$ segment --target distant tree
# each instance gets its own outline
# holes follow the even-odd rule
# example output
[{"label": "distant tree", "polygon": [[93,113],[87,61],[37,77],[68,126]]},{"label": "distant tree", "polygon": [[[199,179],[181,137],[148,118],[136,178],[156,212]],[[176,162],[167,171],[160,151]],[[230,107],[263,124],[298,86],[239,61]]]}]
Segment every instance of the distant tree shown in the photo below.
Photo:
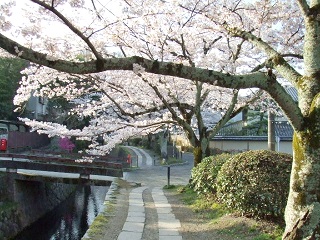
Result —
[{"label": "distant tree", "polygon": [[0,58],[0,119],[13,120],[17,120],[18,113],[14,113],[14,108],[13,99],[16,94],[19,84],[21,77],[20,71],[27,66],[27,61],[21,59],[15,58]]}]

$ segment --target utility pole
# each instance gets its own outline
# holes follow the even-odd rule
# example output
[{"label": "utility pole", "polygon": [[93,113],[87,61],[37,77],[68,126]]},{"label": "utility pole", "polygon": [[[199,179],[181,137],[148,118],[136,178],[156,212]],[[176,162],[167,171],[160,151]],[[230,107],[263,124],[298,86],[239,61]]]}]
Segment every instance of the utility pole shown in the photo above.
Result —
[{"label": "utility pole", "polygon": [[275,151],[276,140],[275,135],[275,117],[274,113],[271,112],[271,110],[268,110],[268,149],[274,151]]}]

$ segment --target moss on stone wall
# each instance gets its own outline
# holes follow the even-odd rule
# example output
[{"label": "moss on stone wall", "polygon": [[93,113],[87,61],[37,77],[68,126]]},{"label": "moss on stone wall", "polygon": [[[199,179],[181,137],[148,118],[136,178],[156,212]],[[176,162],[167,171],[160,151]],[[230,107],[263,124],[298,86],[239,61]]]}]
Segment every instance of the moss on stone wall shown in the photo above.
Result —
[{"label": "moss on stone wall", "polygon": [[13,176],[7,173],[4,177],[0,177],[0,186],[6,186],[4,187],[0,187],[1,194],[0,211],[0,239],[9,239],[19,233],[24,228],[30,225],[63,201],[72,193],[76,190],[76,185],[71,185],[59,183],[51,183],[15,180]]}]

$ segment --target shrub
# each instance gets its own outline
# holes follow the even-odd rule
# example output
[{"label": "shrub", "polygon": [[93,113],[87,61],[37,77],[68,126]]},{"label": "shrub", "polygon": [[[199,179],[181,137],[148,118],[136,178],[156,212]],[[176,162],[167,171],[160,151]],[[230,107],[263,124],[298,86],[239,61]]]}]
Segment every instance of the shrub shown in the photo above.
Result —
[{"label": "shrub", "polygon": [[131,145],[135,146],[139,146],[141,144],[142,140],[142,138],[140,137],[135,137],[137,138],[132,138],[129,140],[130,144]]},{"label": "shrub", "polygon": [[257,151],[249,151],[235,155],[226,162],[222,167],[217,178],[217,193],[218,199],[230,208],[238,211],[243,214],[249,215],[260,218],[277,217],[283,216],[289,189],[289,184],[292,156],[288,154],[281,153],[265,150],[259,150]]},{"label": "shrub", "polygon": [[191,152],[192,154],[193,150],[193,147],[191,146],[184,145],[182,146],[181,147],[181,151],[186,152]]},{"label": "shrub", "polygon": [[124,158],[125,158],[129,155],[127,154],[131,154],[131,153],[127,148],[119,146],[117,146],[118,150],[117,157]]},{"label": "shrub", "polygon": [[75,146],[69,138],[65,137],[61,138],[59,140],[59,145],[62,150],[65,150],[69,152],[73,152],[71,151],[73,150]]},{"label": "shrub", "polygon": [[190,185],[198,194],[205,194],[203,195],[211,194],[215,194],[216,192],[216,179],[219,171],[222,166],[231,156],[230,154],[219,154],[221,155],[217,155],[204,158],[201,163],[200,163],[195,167],[192,169],[191,178],[192,179]]},{"label": "shrub", "polygon": [[76,148],[75,146],[77,152],[80,151],[84,151],[88,149],[91,142],[90,141],[82,140],[74,140],[75,144]]}]

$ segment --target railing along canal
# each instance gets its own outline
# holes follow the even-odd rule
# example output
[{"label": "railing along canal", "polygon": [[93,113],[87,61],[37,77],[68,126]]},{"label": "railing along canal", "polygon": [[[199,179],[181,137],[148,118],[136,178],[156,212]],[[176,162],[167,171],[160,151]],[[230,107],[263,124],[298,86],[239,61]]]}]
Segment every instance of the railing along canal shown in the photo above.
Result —
[{"label": "railing along canal", "polygon": [[8,153],[0,154],[0,168],[7,168],[8,171],[15,171],[18,169],[24,169],[44,171],[62,172],[71,173],[78,173],[82,176],[87,176],[88,178],[91,174],[118,177],[123,177],[123,164],[111,161],[104,159],[93,158],[93,160],[89,161],[78,160],[69,158],[64,158],[55,156],[43,155],[16,154]]}]

